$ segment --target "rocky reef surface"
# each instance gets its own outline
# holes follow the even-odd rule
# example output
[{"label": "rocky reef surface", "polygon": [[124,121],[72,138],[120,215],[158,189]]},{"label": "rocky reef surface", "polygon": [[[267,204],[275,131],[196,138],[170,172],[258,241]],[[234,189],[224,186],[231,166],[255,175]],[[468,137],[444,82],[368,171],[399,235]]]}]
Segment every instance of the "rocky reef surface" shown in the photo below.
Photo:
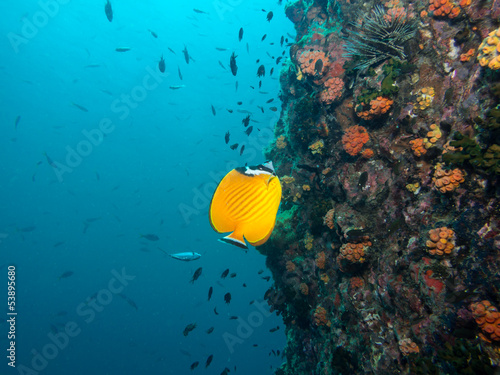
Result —
[{"label": "rocky reef surface", "polygon": [[362,1],[297,0],[286,3],[285,12],[298,33],[280,73],[282,112],[275,129],[275,140],[265,153],[273,161],[283,187],[283,200],[272,237],[260,248],[274,276],[274,284],[265,295],[273,311],[283,316],[287,331],[286,360],[276,374],[493,374],[500,362],[500,232],[499,225],[500,167],[500,37],[500,1],[452,0],[408,2],[404,0]]}]

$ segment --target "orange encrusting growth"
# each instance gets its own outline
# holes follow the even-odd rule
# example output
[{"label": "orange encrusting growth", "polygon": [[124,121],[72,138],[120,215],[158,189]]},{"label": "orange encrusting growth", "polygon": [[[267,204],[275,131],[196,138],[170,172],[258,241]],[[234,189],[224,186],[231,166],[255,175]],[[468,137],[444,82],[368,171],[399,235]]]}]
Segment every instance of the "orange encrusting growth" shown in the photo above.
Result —
[{"label": "orange encrusting growth", "polygon": [[416,343],[414,343],[411,339],[407,338],[408,339],[403,339],[399,341],[399,347],[404,356],[407,356],[413,353],[419,353],[419,348]]},{"label": "orange encrusting growth", "polygon": [[429,6],[429,11],[432,12],[434,16],[439,17],[447,17],[452,19],[456,17],[460,14],[460,7],[456,5],[453,1],[447,0],[429,0],[430,5]]},{"label": "orange encrusting growth", "polygon": [[337,261],[346,260],[352,263],[363,263],[365,260],[365,250],[372,245],[370,241],[362,243],[348,243],[343,245],[340,249],[340,253],[338,257],[337,256]]},{"label": "orange encrusting growth", "polygon": [[470,309],[475,320],[478,325],[482,331],[478,336],[483,340],[491,343],[492,341],[499,342],[500,340],[500,313],[496,307],[492,305],[490,301],[484,300],[483,301],[471,304]]},{"label": "orange encrusting growth", "polygon": [[429,240],[427,240],[426,245],[428,249],[429,254],[442,256],[451,254],[455,246],[455,234],[453,230],[446,227],[442,227],[437,229],[431,229],[429,232]]},{"label": "orange encrusting growth", "polygon": [[320,93],[320,101],[326,104],[331,104],[342,96],[344,87],[344,83],[342,79],[338,77],[332,77],[327,80],[324,84],[325,89]]},{"label": "orange encrusting growth", "polygon": [[445,170],[438,164],[434,173],[434,177],[432,179],[434,185],[439,191],[443,193],[450,192],[456,189],[460,184],[464,182],[464,174],[461,170],[457,168],[453,170]]},{"label": "orange encrusting growth", "polygon": [[[370,120],[387,112],[388,112],[394,102],[390,99],[385,97],[380,96],[370,101],[370,109],[365,111],[356,111],[357,116],[365,120]],[[364,107],[364,102],[360,104]]]},{"label": "orange encrusting growth", "polygon": [[[321,75],[326,69],[327,65],[329,61],[324,52],[316,50],[310,51],[303,51],[298,58],[298,61],[300,65],[300,68],[303,74],[307,74],[312,76],[316,75]],[[318,71],[317,69],[318,67],[322,68]],[[318,60],[322,62],[317,64]]]},{"label": "orange encrusting growth", "polygon": [[330,327],[331,326],[331,322],[329,321],[327,317],[327,313],[326,309],[320,306],[317,306],[314,313],[314,321],[317,326],[326,326]]},{"label": "orange encrusting growth", "polygon": [[357,155],[361,150],[364,145],[368,142],[369,138],[368,132],[365,128],[361,126],[356,125],[348,128],[342,138],[342,142],[344,150],[349,154],[353,156]]}]

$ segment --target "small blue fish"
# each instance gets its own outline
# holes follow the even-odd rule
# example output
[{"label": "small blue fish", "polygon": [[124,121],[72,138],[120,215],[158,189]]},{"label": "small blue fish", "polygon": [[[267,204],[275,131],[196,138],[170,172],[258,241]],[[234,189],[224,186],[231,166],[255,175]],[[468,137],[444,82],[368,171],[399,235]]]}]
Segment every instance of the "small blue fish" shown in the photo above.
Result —
[{"label": "small blue fish", "polygon": [[194,252],[182,252],[184,253],[168,254],[173,258],[178,260],[187,261],[191,261],[199,259],[201,256],[201,254]]}]

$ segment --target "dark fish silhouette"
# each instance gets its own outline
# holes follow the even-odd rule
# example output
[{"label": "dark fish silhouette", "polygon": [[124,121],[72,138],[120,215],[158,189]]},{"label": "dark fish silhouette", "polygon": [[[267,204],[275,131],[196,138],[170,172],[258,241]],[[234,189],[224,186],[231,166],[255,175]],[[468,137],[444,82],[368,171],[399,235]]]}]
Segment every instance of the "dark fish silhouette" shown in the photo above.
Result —
[{"label": "dark fish silhouette", "polygon": [[190,57],[186,46],[185,47],[183,51],[182,51],[184,55],[186,63],[189,64]]},{"label": "dark fish silhouette", "polygon": [[261,37],[261,41],[264,41],[266,39],[267,35],[268,34],[264,34],[262,38]]},{"label": "dark fish silhouette", "polygon": [[229,273],[229,269],[227,269],[221,274],[221,278],[223,279],[226,278]]},{"label": "dark fish silhouette", "polygon": [[206,361],[205,368],[207,368],[211,363],[213,359],[213,355],[209,355],[209,356]]},{"label": "dark fish silhouette", "polygon": [[172,52],[175,56],[176,54],[174,50],[173,50],[169,47],[167,47],[170,52]]},{"label": "dark fish silhouette", "polygon": [[280,46],[283,46],[284,38],[284,36],[281,36],[280,42]]},{"label": "dark fish silhouette", "polygon": [[191,364],[190,369],[193,370],[197,367],[198,367],[199,363],[200,362],[196,361],[195,362]]},{"label": "dark fish silhouette", "polygon": [[71,104],[82,111],[87,112],[88,112],[88,109],[80,105],[73,102],[71,102]]},{"label": "dark fish silhouette", "polygon": [[232,273],[228,276],[231,278],[234,278],[238,275],[236,273]]},{"label": "dark fish silhouette", "polygon": [[192,323],[188,325],[187,325],[184,330],[183,333],[184,336],[187,336],[189,333],[190,332],[196,328],[196,323]]},{"label": "dark fish silhouette", "polygon": [[230,68],[233,75],[234,76],[236,76],[238,68],[236,63],[236,59],[237,55],[235,55],[235,52],[233,52],[230,58]]},{"label": "dark fish silhouette", "polygon": [[274,71],[274,68],[271,68],[269,76],[270,75],[271,77]]},{"label": "dark fish silhouette", "polygon": [[227,70],[221,61],[220,60],[218,61],[220,66],[225,70]]},{"label": "dark fish silhouette", "polygon": [[278,111],[277,110],[277,107],[270,107],[269,109],[274,112]]},{"label": "dark fish silhouette", "polygon": [[109,22],[112,22],[113,18],[113,12],[111,4],[109,0],[107,0],[107,3],[105,5],[105,13],[107,18]]},{"label": "dark fish silhouette", "polygon": [[157,32],[156,34],[154,31],[153,31],[149,29],[148,30],[154,38],[158,38]]},{"label": "dark fish silhouette", "polygon": [[245,145],[242,145],[240,151],[240,157],[243,153],[245,148]]},{"label": "dark fish silhouette", "polygon": [[153,234],[148,234],[142,235],[141,233],[140,238],[144,238],[150,241],[158,241],[159,239],[159,237],[157,235]]},{"label": "dark fish silhouette", "polygon": [[271,10],[267,15],[266,17],[268,22],[270,22],[272,20],[273,16],[273,12]]},{"label": "dark fish silhouette", "polygon": [[227,145],[230,139],[230,132],[228,132],[230,131],[226,132],[225,137],[225,142]]},{"label": "dark fish silhouette", "polygon": [[205,333],[210,334],[214,331],[214,327],[210,327],[210,328],[205,331],[207,332]]},{"label": "dark fish silhouette", "polygon": [[208,293],[208,301],[210,301],[213,291],[213,287],[210,287]]},{"label": "dark fish silhouette", "polygon": [[236,143],[230,146],[231,151],[232,150],[235,150],[239,145],[240,144]]},{"label": "dark fish silhouette", "polygon": [[225,304],[229,304],[231,300],[231,295],[230,293],[226,293],[224,296],[224,301],[227,303]]},{"label": "dark fish silhouette", "polygon": [[202,267],[199,267],[194,273],[192,278],[190,282],[193,283],[199,278],[202,273]]},{"label": "dark fish silhouette", "polygon": [[265,69],[264,65],[260,65],[257,71],[257,77],[260,77],[265,76]]},{"label": "dark fish silhouette", "polygon": [[277,331],[278,329],[279,331],[279,326],[278,326],[274,328],[272,328],[268,331],[272,333]]},{"label": "dark fish silhouette", "polygon": [[15,120],[15,128],[17,131],[17,127],[20,121],[21,117],[22,116],[18,115]]},{"label": "dark fish silhouette", "polygon": [[238,316],[230,316],[229,320],[237,320],[238,318]]},{"label": "dark fish silhouette", "polygon": [[118,52],[126,52],[131,50],[131,48],[129,47],[117,47],[115,50]]},{"label": "dark fish silhouette", "polygon": [[62,279],[67,278],[73,275],[75,273],[72,271],[67,271],[65,272],[59,276],[58,280]]},{"label": "dark fish silhouette", "polygon": [[193,7],[193,11],[200,14],[208,14],[210,13],[194,8]]},{"label": "dark fish silhouette", "polygon": [[323,67],[323,61],[320,59],[318,59],[315,64],[315,74],[317,74],[318,75],[322,73]]},{"label": "dark fish silhouette", "polygon": [[219,315],[218,311],[217,313],[216,307],[214,307],[214,313],[217,315]]},{"label": "dark fish silhouette", "polygon": [[250,135],[253,129],[253,126],[251,126],[245,130],[245,134],[248,136]]},{"label": "dark fish silhouette", "polygon": [[162,55],[160,60],[158,64],[158,69],[159,67],[160,72],[164,73],[165,71],[166,66],[165,65],[165,61],[163,57],[163,55]]},{"label": "dark fish silhouette", "polygon": [[216,111],[213,105],[211,105],[212,112],[215,117],[216,115]]},{"label": "dark fish silhouette", "polygon": [[246,117],[242,120],[242,124],[246,127],[249,125],[250,117],[250,115],[246,115],[248,116]]},{"label": "dark fish silhouette", "polygon": [[267,99],[266,103],[270,103],[275,100],[273,99],[275,98],[272,98],[268,100]]},{"label": "dark fish silhouette", "polygon": [[214,48],[218,51],[226,51],[227,49],[228,48],[216,47]]},{"label": "dark fish silhouette", "polygon": [[180,70],[180,67],[178,67],[178,73],[180,80],[183,80],[183,78],[182,74]]},{"label": "dark fish silhouette", "polygon": [[243,28],[240,28],[238,36],[240,42],[242,40],[244,31]]}]

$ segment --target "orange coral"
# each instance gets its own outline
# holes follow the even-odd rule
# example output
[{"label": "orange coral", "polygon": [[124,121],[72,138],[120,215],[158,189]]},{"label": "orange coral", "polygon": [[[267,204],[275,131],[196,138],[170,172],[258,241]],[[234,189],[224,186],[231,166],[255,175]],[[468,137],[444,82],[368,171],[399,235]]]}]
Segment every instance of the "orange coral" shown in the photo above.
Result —
[{"label": "orange coral", "polygon": [[309,291],[309,289],[307,285],[308,284],[302,283],[300,285],[299,283],[299,288],[300,292],[304,295],[308,295]]},{"label": "orange coral", "polygon": [[413,18],[414,14],[410,12],[408,15],[404,7],[394,7],[392,8],[387,10],[386,14],[383,17],[385,21],[390,22],[394,21],[398,19],[404,20],[408,18]]},{"label": "orange coral", "polygon": [[429,6],[429,11],[433,13],[434,16],[439,17],[447,17],[452,19],[460,14],[460,9],[453,1],[447,0],[429,0],[430,5]]},{"label": "orange coral", "polygon": [[342,96],[344,87],[344,83],[342,79],[338,77],[332,77],[327,80],[324,84],[325,89],[320,93],[320,101],[326,104],[331,104]]},{"label": "orange coral", "polygon": [[482,331],[478,336],[485,341],[489,342],[496,341],[496,342],[500,341],[500,313],[496,307],[492,305],[490,301],[484,300],[477,303],[470,304],[470,309],[475,320],[478,325]]},{"label": "orange coral", "polygon": [[[365,120],[369,120],[386,113],[389,110],[393,103],[393,100],[385,97],[380,96],[370,101],[370,109],[365,111],[357,111],[356,114],[361,118]],[[361,103],[361,106],[364,107],[365,103]]]},{"label": "orange coral", "polygon": [[350,292],[352,293],[356,290],[363,287],[364,285],[364,281],[362,278],[358,277],[352,277],[350,280]]},{"label": "orange coral", "polygon": [[278,149],[282,149],[286,147],[287,145],[286,140],[285,142],[285,137],[286,136],[282,135],[278,137],[276,141],[276,146]]},{"label": "orange coral", "polygon": [[411,140],[410,142],[411,148],[416,156],[420,156],[426,153],[428,151],[427,150],[424,146],[424,139],[422,138],[418,138],[414,140]]},{"label": "orange coral", "polygon": [[452,252],[455,246],[455,234],[453,230],[446,227],[442,227],[437,229],[431,229],[429,232],[429,240],[427,240],[426,245],[428,249],[429,254],[433,255],[437,255],[441,256],[445,254],[448,255]]},{"label": "orange coral", "polygon": [[[326,67],[329,62],[324,52],[316,50],[310,50],[306,51],[303,51],[298,58],[301,70],[303,74],[308,74],[312,76],[317,75],[322,75],[326,69]],[[321,60],[321,62],[318,61]]]},{"label": "orange coral", "polygon": [[325,325],[329,327],[331,326],[331,322],[327,319],[327,313],[326,309],[320,306],[319,306],[315,309],[314,316],[314,321],[317,326],[320,326]]},{"label": "orange coral", "polygon": [[369,139],[369,136],[366,129],[361,126],[356,125],[348,128],[342,138],[343,147],[347,153],[353,156],[357,155],[361,150],[365,143],[367,143]]},{"label": "orange coral", "polygon": [[372,149],[366,148],[368,149],[366,149],[361,152],[361,156],[367,159],[368,159],[372,157],[373,157],[374,153]]},{"label": "orange coral", "polygon": [[474,56],[475,52],[475,50],[474,49],[470,49],[465,53],[460,55],[460,61],[462,62],[466,62],[470,61],[470,59]]},{"label": "orange coral", "polygon": [[399,347],[404,356],[407,356],[413,353],[419,353],[419,348],[416,343],[414,343],[411,339],[407,338],[408,339],[403,339],[399,341]]},{"label": "orange coral", "polygon": [[341,246],[339,256],[337,257],[337,261],[346,260],[352,263],[363,263],[365,260],[365,252],[371,244],[369,241],[365,241],[361,243],[348,243]]},{"label": "orange coral", "polygon": [[329,280],[329,276],[327,274],[323,273],[320,275],[320,279],[326,284],[328,284]]},{"label": "orange coral", "polygon": [[457,168],[453,170],[445,170],[438,164],[434,173],[434,177],[432,179],[434,185],[439,191],[443,193],[450,192],[456,189],[460,184],[464,182],[464,174],[461,170]]},{"label": "orange coral", "polygon": [[291,261],[287,261],[286,264],[286,270],[289,272],[294,272],[296,268],[295,264]]},{"label": "orange coral", "polygon": [[316,257],[316,264],[319,269],[324,269],[325,267],[326,257],[324,251],[323,251],[319,253],[318,253]]},{"label": "orange coral", "polygon": [[326,214],[323,219],[323,224],[326,225],[329,229],[333,229],[335,224],[334,221],[334,219],[335,209],[331,208]]}]

